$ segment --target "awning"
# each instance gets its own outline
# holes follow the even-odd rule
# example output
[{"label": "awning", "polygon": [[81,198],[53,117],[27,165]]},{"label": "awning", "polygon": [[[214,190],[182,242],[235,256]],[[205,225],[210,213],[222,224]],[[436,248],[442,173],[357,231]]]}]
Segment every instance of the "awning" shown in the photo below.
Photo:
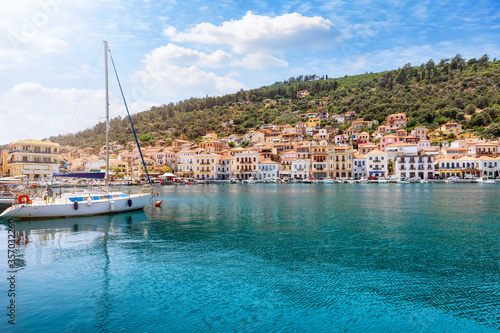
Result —
[{"label": "awning", "polygon": [[105,172],[84,172],[82,173],[55,173],[54,172],[53,177],[59,177],[74,178],[78,178],[97,179],[104,179],[105,177]]}]

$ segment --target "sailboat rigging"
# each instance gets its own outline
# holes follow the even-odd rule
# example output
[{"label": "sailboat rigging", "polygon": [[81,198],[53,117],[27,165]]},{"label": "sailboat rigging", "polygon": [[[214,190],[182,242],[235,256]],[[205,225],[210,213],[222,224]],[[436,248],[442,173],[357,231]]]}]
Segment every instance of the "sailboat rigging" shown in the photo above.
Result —
[{"label": "sailboat rigging", "polygon": [[26,195],[19,196],[18,203],[16,203],[0,214],[0,219],[13,217],[23,219],[48,218],[98,215],[105,214],[143,209],[152,197],[152,187],[141,190],[138,194],[128,194],[116,191],[110,191],[109,154],[109,103],[108,80],[108,52],[109,52],[127,111],[141,157],[150,185],[151,183],[149,176],[135,131],[119,80],[117,72],[109,50],[107,41],[104,41],[105,55],[105,80],[106,102],[106,173],[62,174],[54,174],[54,176],[62,177],[81,178],[105,178],[106,188],[99,192],[93,191],[87,191],[68,193],[63,193],[59,196],[54,195],[51,191],[42,198],[35,198],[31,199]]}]

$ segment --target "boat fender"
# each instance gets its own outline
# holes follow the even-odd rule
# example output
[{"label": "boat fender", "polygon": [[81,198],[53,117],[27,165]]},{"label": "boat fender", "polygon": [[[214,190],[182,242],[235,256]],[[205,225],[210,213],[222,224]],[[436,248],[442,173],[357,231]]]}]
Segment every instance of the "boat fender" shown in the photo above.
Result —
[{"label": "boat fender", "polygon": [[155,202],[155,207],[161,207],[162,201],[162,200]]},{"label": "boat fender", "polygon": [[129,198],[127,201],[128,207],[131,207],[132,205],[132,200]]},{"label": "boat fender", "polygon": [[78,211],[78,203],[76,200],[73,205],[74,207],[75,212],[77,209]]},{"label": "boat fender", "polygon": [[87,200],[87,205],[90,206],[92,205],[92,200],[89,196]]},{"label": "boat fender", "polygon": [[29,203],[30,199],[28,195],[22,195],[18,197],[18,200],[19,204],[24,204]]},{"label": "boat fender", "polygon": [[115,210],[115,202],[114,201],[110,201],[110,210],[113,211]]}]

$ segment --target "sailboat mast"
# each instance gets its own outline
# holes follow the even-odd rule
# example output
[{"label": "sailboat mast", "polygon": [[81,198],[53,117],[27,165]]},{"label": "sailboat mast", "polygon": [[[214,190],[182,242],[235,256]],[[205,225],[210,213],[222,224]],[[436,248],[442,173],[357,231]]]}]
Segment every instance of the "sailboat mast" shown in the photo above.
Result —
[{"label": "sailboat mast", "polygon": [[106,112],[106,121],[105,125],[106,129],[106,190],[109,191],[109,183],[110,179],[109,170],[109,105],[108,82],[108,59],[107,55],[108,49],[108,45],[107,41],[104,41],[104,47],[105,69],[105,78]]}]

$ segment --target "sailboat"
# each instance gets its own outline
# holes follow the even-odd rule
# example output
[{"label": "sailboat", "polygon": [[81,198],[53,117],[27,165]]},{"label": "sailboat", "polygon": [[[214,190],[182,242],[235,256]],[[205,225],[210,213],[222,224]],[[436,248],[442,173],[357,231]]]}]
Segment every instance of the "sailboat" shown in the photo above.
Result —
[{"label": "sailboat", "polygon": [[[35,198],[31,199],[27,194],[21,195],[16,198],[17,202],[0,214],[0,220],[11,218],[27,219],[69,217],[98,215],[130,211],[143,209],[152,197],[152,191],[151,187],[142,190],[136,194],[127,194],[122,192],[110,191],[109,180],[109,107],[108,82],[108,55],[109,50],[107,42],[104,40],[105,56],[106,113],[106,172],[96,172],[69,174],[54,174],[53,177],[63,177],[97,179],[105,179],[106,183],[106,189],[100,188],[100,191],[90,191],[86,190],[78,192],[63,193],[58,197],[49,187],[41,198]],[[131,124],[139,151],[142,159],[142,153],[131,121]],[[150,184],[149,175],[144,165]],[[128,109],[125,103],[128,113]]]}]

